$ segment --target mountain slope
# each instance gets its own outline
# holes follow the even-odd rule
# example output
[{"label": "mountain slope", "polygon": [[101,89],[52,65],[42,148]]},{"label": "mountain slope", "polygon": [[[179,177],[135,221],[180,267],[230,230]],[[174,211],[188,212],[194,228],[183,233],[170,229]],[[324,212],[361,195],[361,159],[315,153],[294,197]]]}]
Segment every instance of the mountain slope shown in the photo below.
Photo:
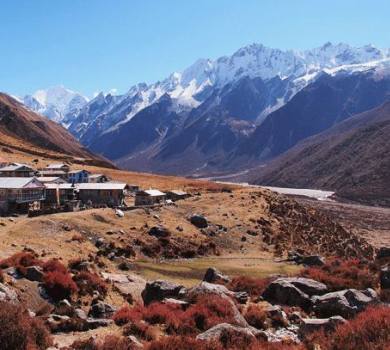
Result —
[{"label": "mountain slope", "polygon": [[6,94],[0,93],[0,140],[2,145],[7,147],[25,151],[32,154],[45,154],[49,157],[54,154],[74,157],[85,161],[86,163],[112,167],[111,163],[103,158],[95,155],[82,146],[68,131],[56,123],[48,119],[28,110],[20,103]]},{"label": "mountain slope", "polygon": [[323,131],[353,115],[373,108],[384,102],[390,95],[390,75],[381,76],[370,71],[362,73],[345,74],[341,73],[335,76],[324,74],[314,82],[301,91],[287,104],[269,115],[264,122],[260,125],[246,142],[238,149],[237,154],[248,154],[262,160],[270,159],[284,152],[301,140]]},{"label": "mountain slope", "polygon": [[384,105],[350,118],[321,134],[312,137],[299,144],[273,161],[265,167],[252,173],[250,177],[254,183],[278,186],[304,188],[321,188],[335,190],[339,196],[371,204],[390,205],[390,98]]}]

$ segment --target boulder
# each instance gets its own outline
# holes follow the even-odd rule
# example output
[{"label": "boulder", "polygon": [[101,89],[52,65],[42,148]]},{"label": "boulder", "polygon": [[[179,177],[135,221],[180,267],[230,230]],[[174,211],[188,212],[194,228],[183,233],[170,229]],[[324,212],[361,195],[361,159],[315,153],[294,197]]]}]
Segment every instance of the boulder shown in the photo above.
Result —
[{"label": "boulder", "polygon": [[203,279],[203,281],[211,283],[220,282],[227,283],[231,281],[231,279],[227,276],[221,273],[220,271],[213,267],[209,267],[211,268],[208,268]]},{"label": "boulder", "polygon": [[170,231],[166,228],[162,226],[153,226],[148,232],[149,235],[152,236],[159,238],[166,238],[170,236],[171,235]]},{"label": "boulder", "polygon": [[316,314],[321,317],[328,317],[338,315],[347,318],[353,317],[359,312],[369,305],[377,304],[379,301],[378,297],[375,291],[371,289],[361,291],[354,289],[349,289],[330,293],[320,296],[314,296],[312,300],[314,307],[313,309]]},{"label": "boulder", "polygon": [[76,317],[83,320],[87,320],[87,318],[88,318],[86,313],[85,312],[85,311],[80,308],[76,308],[74,311],[74,313],[75,317]]},{"label": "boulder", "polygon": [[131,335],[127,337],[131,345],[131,349],[143,349],[144,347],[144,345],[133,335]]},{"label": "boulder", "polygon": [[182,291],[182,297],[188,300],[196,299],[198,296],[202,295],[213,294],[221,296],[227,296],[231,298],[235,299],[240,303],[246,303],[249,298],[248,294],[245,292],[234,292],[229,290],[223,285],[215,284],[203,281],[198,285],[188,289]]},{"label": "boulder", "polygon": [[116,209],[115,211],[115,215],[120,218],[123,218],[125,215],[123,211],[119,209]]},{"label": "boulder", "polygon": [[318,255],[311,255],[307,256],[303,256],[300,262],[302,264],[308,266],[321,266],[325,264],[325,259],[322,257]]},{"label": "boulder", "polygon": [[104,319],[87,318],[89,319],[85,320],[85,326],[87,330],[90,329],[94,329],[102,327],[107,327],[114,323],[112,319]]},{"label": "boulder", "polygon": [[27,267],[25,276],[28,280],[33,281],[42,282],[44,274],[42,268],[38,266],[29,266],[31,267]]},{"label": "boulder", "polygon": [[207,228],[208,226],[208,220],[203,215],[197,214],[195,214],[190,217],[190,222],[195,226],[198,228]]},{"label": "boulder", "polygon": [[299,329],[299,333],[302,337],[310,333],[321,330],[328,332],[332,331],[339,325],[347,322],[343,317],[339,316],[333,316],[329,318],[312,318],[314,319],[307,318],[303,318]]},{"label": "boulder", "polygon": [[277,304],[293,306],[298,306],[306,310],[312,306],[312,302],[309,295],[305,293],[288,281],[288,279],[279,278],[268,285],[262,295],[263,299],[264,299],[273,304]]},{"label": "boulder", "polygon": [[320,295],[324,294],[329,291],[328,290],[327,286],[324,284],[315,280],[301,277],[293,277],[289,278],[279,278],[274,282],[282,280],[288,282],[292,284],[306,294],[310,296],[316,295]]},{"label": "boulder", "polygon": [[390,289],[390,268],[388,267],[381,269],[380,276],[380,281],[381,289]]},{"label": "boulder", "polygon": [[249,341],[253,340],[257,338],[261,338],[265,340],[267,339],[262,331],[257,330],[252,327],[242,327],[236,326],[226,323],[222,323],[215,326],[200,334],[196,338],[197,340],[208,341],[220,341],[221,337],[227,334],[233,334],[240,338],[248,339]]},{"label": "boulder", "polygon": [[94,318],[108,318],[112,316],[116,310],[117,309],[113,306],[107,303],[101,302],[103,301],[98,301],[98,302],[92,305],[89,312],[89,316],[90,316]]},{"label": "boulder", "polygon": [[381,247],[378,251],[376,257],[377,259],[390,258],[390,247]]},{"label": "boulder", "polygon": [[184,289],[184,287],[176,284],[161,280],[157,280],[146,284],[145,289],[143,290],[141,295],[145,305],[149,305],[151,303],[155,301],[161,301],[166,298],[178,298],[180,294]]}]

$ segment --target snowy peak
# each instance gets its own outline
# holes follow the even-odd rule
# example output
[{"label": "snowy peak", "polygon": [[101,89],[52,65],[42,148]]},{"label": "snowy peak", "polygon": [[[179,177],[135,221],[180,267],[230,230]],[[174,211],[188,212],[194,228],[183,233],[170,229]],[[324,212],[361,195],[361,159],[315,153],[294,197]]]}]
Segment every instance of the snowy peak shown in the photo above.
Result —
[{"label": "snowy peak", "polygon": [[56,86],[43,90],[37,90],[34,94],[25,96],[23,99],[25,105],[34,111],[44,115],[57,122],[62,122],[77,115],[81,109],[88,101],[88,99],[80,94],[70,90],[62,86]]}]

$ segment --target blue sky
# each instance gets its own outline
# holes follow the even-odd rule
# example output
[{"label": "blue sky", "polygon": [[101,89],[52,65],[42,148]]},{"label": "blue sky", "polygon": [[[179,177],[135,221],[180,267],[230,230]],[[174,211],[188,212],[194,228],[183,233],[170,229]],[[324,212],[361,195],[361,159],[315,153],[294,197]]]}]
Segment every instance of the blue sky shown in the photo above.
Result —
[{"label": "blue sky", "polygon": [[232,53],[240,47],[257,41],[271,47],[304,49],[319,46],[326,42],[345,42],[355,45],[373,44],[379,47],[390,47],[390,1],[384,0],[137,0],[0,0],[0,90],[17,95],[33,92],[37,89],[61,84],[89,96],[98,91],[116,89],[122,94],[133,84],[144,81],[150,83],[164,78],[174,71],[182,70],[199,58],[213,58]]}]

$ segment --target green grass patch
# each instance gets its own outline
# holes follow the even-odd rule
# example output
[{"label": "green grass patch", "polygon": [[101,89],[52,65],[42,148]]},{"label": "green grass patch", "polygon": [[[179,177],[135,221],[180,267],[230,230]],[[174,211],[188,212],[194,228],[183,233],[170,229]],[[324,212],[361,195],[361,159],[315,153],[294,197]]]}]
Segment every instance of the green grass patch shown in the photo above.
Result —
[{"label": "green grass patch", "polygon": [[214,267],[226,274],[232,277],[237,276],[248,276],[261,278],[276,274],[289,275],[295,275],[300,271],[300,267],[292,264],[276,262],[272,260],[262,258],[222,257],[214,257],[212,258],[200,258],[185,260],[181,260],[157,262],[141,260],[136,262],[136,266],[139,268],[139,272],[148,280],[163,279],[182,284],[188,287],[199,283],[202,279],[208,267]]}]

